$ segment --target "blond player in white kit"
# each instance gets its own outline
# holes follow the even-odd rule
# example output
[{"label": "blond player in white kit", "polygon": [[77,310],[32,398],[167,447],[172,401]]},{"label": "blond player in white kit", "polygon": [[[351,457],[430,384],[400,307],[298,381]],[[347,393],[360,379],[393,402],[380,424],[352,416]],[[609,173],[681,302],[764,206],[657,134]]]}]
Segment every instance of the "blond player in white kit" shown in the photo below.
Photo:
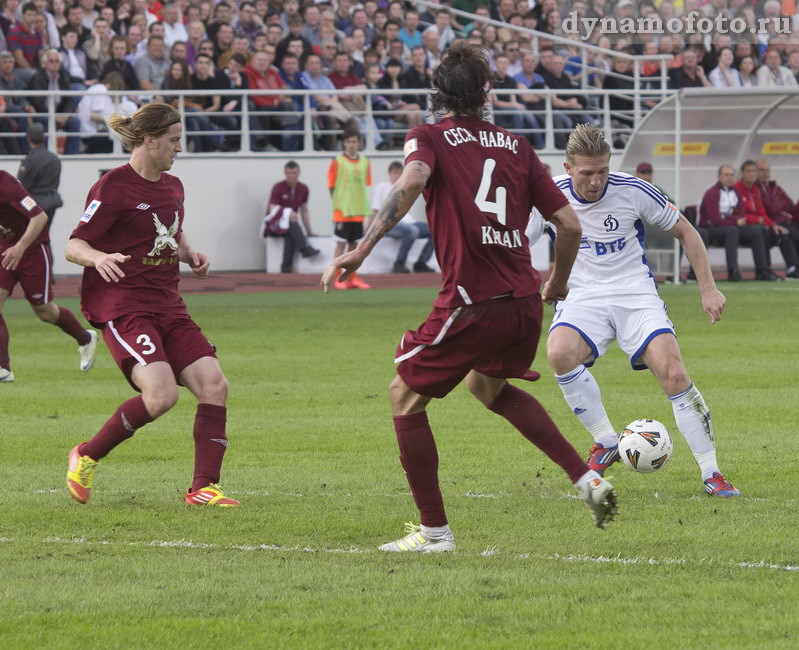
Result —
[{"label": "blond player in white kit", "polygon": [[[720,319],[726,298],[717,290],[700,235],[680,213],[653,185],[627,174],[609,172],[610,148],[599,128],[580,124],[569,138],[564,166],[567,173],[553,179],[575,209],[582,227],[582,240],[569,281],[569,295],[557,304],[547,343],[548,359],[568,405],[595,439],[588,460],[589,467],[601,474],[619,458],[618,434],[608,419],[597,382],[588,369],[615,339],[635,370],[650,368],[671,402],[677,426],[687,441],[699,465],[707,494],[726,498],[741,494],[721,473],[718,466],[711,417],[707,405],[685,369],[674,330],[647,263],[644,242],[644,222],[660,228],[679,240],[696,272],[703,308],[714,323]],[[527,235],[533,237],[541,221],[534,212]]]}]

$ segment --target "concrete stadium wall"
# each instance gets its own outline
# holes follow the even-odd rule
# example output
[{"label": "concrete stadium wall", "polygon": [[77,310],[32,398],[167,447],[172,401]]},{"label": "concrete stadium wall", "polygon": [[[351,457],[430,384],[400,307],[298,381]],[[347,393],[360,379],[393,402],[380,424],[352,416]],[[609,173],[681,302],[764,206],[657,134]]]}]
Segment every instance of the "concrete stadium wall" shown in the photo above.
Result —
[{"label": "concrete stadium wall", "polygon": [[[201,157],[186,156],[177,160],[172,170],[182,181],[186,190],[186,210],[185,231],[193,247],[209,256],[215,271],[249,271],[266,269],[265,243],[257,236],[272,185],[283,177],[283,166],[289,157],[254,156],[250,157],[224,156]],[[54,272],[59,275],[76,275],[81,270],[64,260],[63,251],[70,234],[83,212],[88,191],[99,177],[100,171],[124,164],[128,158],[82,157],[62,157],[62,172],[60,190],[65,205],[57,211],[51,230],[54,256]],[[326,173],[332,154],[300,154],[293,157],[301,166],[301,180],[310,187],[309,209],[313,228],[318,235],[330,235],[332,209],[326,183]],[[391,153],[380,152],[370,156],[374,183],[386,180],[389,162],[401,159],[401,152]],[[562,168],[562,155],[543,156],[556,175]],[[0,162],[0,167],[15,176],[19,165],[18,159],[5,159]],[[424,219],[422,202],[414,208],[420,213],[418,218]]]}]

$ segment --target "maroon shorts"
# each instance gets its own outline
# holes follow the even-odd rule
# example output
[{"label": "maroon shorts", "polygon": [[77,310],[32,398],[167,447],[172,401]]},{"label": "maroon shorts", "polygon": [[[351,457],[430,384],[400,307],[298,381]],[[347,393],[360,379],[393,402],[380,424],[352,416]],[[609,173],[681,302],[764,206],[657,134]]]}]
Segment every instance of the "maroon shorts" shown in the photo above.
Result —
[{"label": "maroon shorts", "polygon": [[473,370],[494,378],[519,378],[533,381],[539,378],[539,374],[528,370],[535,357],[541,331],[542,309],[541,295],[537,294],[519,299],[507,297],[487,300],[478,304],[452,309],[435,308],[417,331],[407,331],[397,349],[395,362],[399,376],[410,389],[423,396],[438,398],[444,397]]},{"label": "maroon shorts", "polygon": [[[7,270],[0,265],[0,287],[12,295],[15,285],[20,283],[25,297],[31,305],[41,305],[51,302],[53,298],[51,282],[51,274],[52,260],[50,251],[46,244],[33,244],[25,253],[17,268],[13,271]],[[7,247],[0,248],[0,253],[4,251]]]},{"label": "maroon shorts", "polygon": [[177,313],[137,313],[123,316],[102,324],[103,337],[115,361],[135,390],[140,390],[132,381],[131,373],[137,364],[144,366],[160,360],[169,363],[177,380],[184,369],[199,359],[207,356],[216,357],[216,348],[209,342],[200,329],[186,312]]}]

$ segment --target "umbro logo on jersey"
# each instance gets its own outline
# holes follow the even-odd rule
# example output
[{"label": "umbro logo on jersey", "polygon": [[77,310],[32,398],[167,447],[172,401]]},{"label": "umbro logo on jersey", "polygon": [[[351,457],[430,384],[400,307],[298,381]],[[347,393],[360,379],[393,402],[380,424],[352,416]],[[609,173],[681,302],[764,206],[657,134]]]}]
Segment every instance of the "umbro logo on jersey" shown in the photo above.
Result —
[{"label": "umbro logo on jersey", "polygon": [[137,208],[135,209],[145,210],[151,207],[150,206],[150,205],[145,203],[141,203],[135,207]]}]

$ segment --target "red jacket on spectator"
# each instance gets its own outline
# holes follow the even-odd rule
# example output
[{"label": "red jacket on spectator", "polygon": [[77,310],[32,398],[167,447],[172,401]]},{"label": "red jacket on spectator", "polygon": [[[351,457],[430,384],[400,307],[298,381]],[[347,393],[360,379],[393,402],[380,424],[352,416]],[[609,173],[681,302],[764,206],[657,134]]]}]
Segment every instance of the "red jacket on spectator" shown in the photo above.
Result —
[{"label": "red jacket on spectator", "polygon": [[[276,69],[271,66],[267,69],[264,75],[259,74],[249,63],[244,69],[246,75],[248,80],[250,89],[274,90],[283,88],[284,83]],[[268,108],[276,106],[280,101],[280,97],[276,95],[255,95],[250,97],[258,108]]]},{"label": "red jacket on spectator", "polygon": [[701,202],[697,222],[697,226],[737,226],[739,219],[745,217],[742,197],[736,186],[732,188],[738,198],[738,202],[734,213],[724,216],[720,213],[720,198],[721,190],[723,186],[721,182],[718,182],[706,191]]},{"label": "red jacket on spectator", "polygon": [[734,187],[738,192],[743,204],[745,218],[748,224],[762,224],[770,227],[774,223],[769,217],[764,207],[758,184],[754,183],[750,188],[745,187],[742,178],[736,182]]},{"label": "red jacket on spectator", "polygon": [[771,180],[765,185],[761,180],[756,183],[760,192],[762,201],[767,214],[774,222],[782,225],[790,222],[793,217],[794,203],[784,190],[777,184],[775,180]]}]

